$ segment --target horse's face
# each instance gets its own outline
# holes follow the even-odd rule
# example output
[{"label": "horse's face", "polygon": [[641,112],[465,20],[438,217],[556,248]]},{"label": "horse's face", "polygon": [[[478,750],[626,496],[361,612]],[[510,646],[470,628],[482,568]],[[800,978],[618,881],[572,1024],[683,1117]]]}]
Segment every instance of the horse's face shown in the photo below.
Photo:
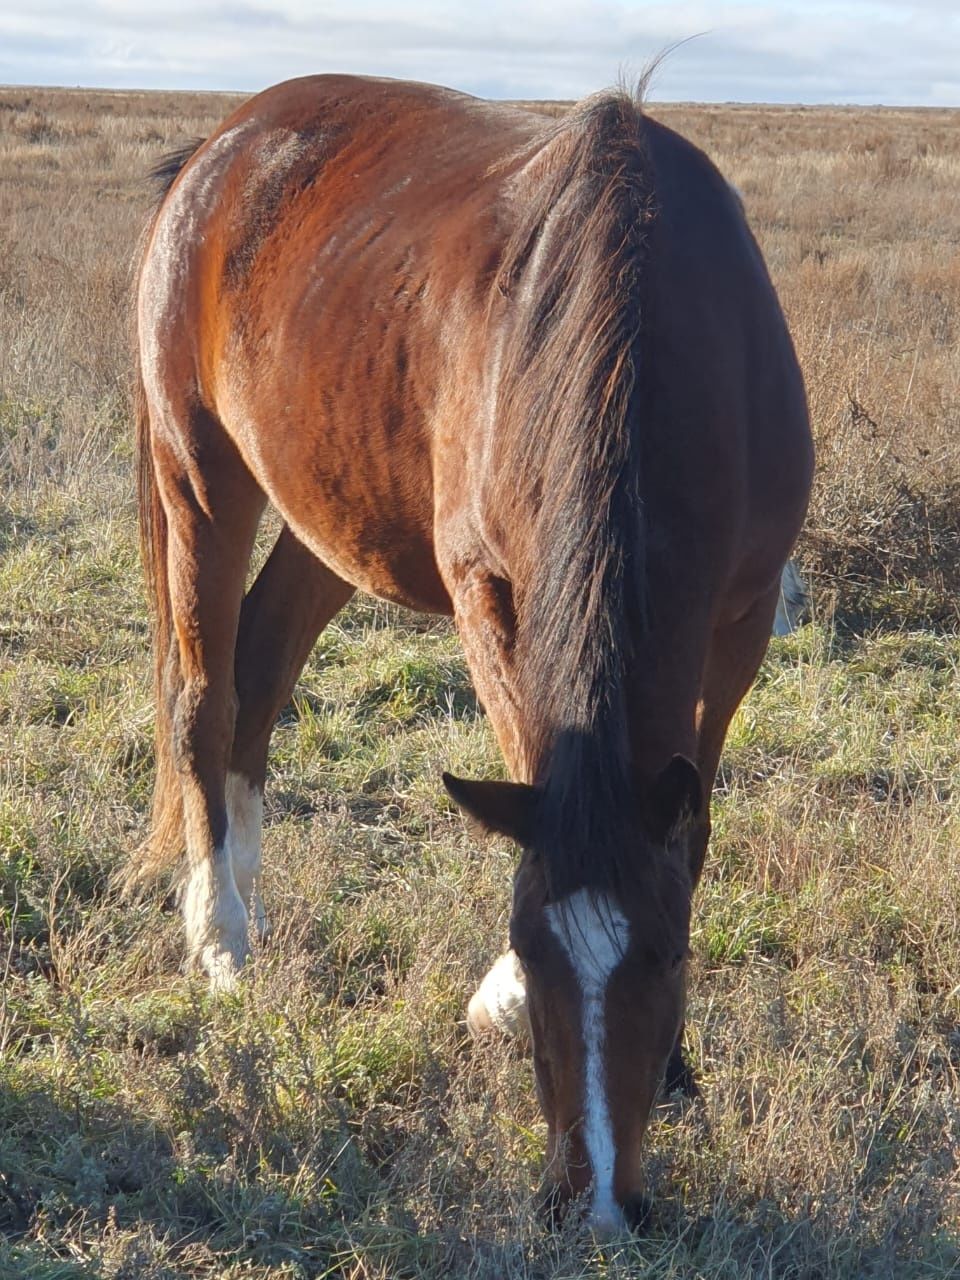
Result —
[{"label": "horse's face", "polygon": [[[656,946],[649,940],[649,905],[581,888],[558,902],[548,902],[543,873],[537,859],[526,857],[516,876],[510,940],[523,968],[539,1095],[548,1127],[546,1182],[549,1202],[557,1207],[585,1193],[583,1205],[592,1224],[603,1229],[638,1225],[643,1215],[641,1145],[648,1117],[683,1018],[687,932],[685,920],[679,921],[667,948],[662,928]],[[674,903],[674,913],[682,914],[682,904]]]},{"label": "horse's face", "polygon": [[[672,813],[647,805],[659,818],[639,824],[636,881],[617,894],[582,888],[552,902],[542,858],[526,851],[516,874],[510,940],[524,973],[538,1091],[548,1127],[546,1186],[548,1206],[557,1209],[579,1196],[590,1224],[603,1231],[638,1225],[644,1215],[641,1145],[649,1114],[683,1018],[690,891],[684,836],[690,818],[700,808],[699,781],[691,764],[676,765],[665,788]],[[505,809],[533,789],[451,780],[453,797],[476,818],[501,833],[513,824],[521,843],[528,843],[535,809],[508,822]],[[476,789],[498,787],[496,795]]]}]

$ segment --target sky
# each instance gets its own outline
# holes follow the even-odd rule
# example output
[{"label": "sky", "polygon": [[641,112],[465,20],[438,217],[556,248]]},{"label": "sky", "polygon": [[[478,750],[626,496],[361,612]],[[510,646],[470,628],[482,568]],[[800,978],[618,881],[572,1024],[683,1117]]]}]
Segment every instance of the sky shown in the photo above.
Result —
[{"label": "sky", "polygon": [[489,97],[572,98],[641,72],[654,56],[678,44],[657,70],[650,97],[664,101],[735,101],[960,106],[960,0],[766,0],[477,0],[232,0],[0,0],[0,83],[116,87],[256,90],[288,77],[322,71],[341,71],[433,81]]}]

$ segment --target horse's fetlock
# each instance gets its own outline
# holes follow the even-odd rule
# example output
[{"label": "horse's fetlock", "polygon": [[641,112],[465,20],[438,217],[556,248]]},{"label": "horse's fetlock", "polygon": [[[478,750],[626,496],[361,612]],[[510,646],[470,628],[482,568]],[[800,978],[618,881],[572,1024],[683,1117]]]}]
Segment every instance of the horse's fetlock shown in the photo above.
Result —
[{"label": "horse's fetlock", "polygon": [[226,975],[238,971],[249,955],[248,910],[235,885],[228,858],[201,861],[191,869],[184,888],[182,904],[188,953],[209,976],[214,986],[223,986]]}]

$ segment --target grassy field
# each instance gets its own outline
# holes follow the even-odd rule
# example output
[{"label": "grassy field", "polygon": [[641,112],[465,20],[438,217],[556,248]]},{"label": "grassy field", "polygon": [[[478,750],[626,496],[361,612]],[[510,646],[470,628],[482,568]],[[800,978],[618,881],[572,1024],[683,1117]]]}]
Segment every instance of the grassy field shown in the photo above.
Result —
[{"label": "grassy field", "polygon": [[649,1132],[649,1178],[657,1204],[648,1236],[601,1251],[570,1224],[562,1235],[543,1231],[530,1203],[544,1147],[530,1064],[516,1049],[469,1043],[462,1020],[466,998],[505,938],[513,854],[503,843],[478,848],[442,796],[440,769],[478,775],[499,767],[450,626],[363,600],[326,631],[276,732],[267,803],[266,891],[275,933],[235,995],[211,1001],[199,981],[179,974],[180,924],[163,896],[130,907],[110,893],[110,876],[144,832],[152,769],[147,633],[135,544],[125,327],[130,258],[149,196],[142,173],[177,140],[209,131],[231,103],[227,97],[0,90],[0,1277],[345,1277],[649,1277],[653,1280],[960,1276],[960,554],[960,217],[960,131],[951,112],[672,107],[653,110],[706,147],[743,193],[789,315],[807,377],[822,466],[800,557],[815,587],[814,622],[773,647],[731,733],[716,802],[716,838],[696,907],[690,1029],[703,1102],[660,1108]]}]

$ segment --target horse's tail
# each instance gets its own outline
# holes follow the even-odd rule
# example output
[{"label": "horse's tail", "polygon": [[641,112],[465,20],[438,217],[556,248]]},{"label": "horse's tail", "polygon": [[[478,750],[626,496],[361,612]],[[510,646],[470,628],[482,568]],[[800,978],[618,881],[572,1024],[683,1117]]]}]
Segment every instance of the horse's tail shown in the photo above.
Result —
[{"label": "horse's tail", "polygon": [[[182,678],[172,616],[167,563],[168,525],[159,491],[152,452],[150,416],[138,345],[135,339],[133,398],[140,551],[151,618],[156,727],[155,732],[155,781],[149,834],[121,873],[123,891],[132,892],[177,864],[183,852],[183,805],[175,754],[174,712]],[[159,196],[155,210],[145,229],[134,282],[138,284],[156,217],[166,195],[182,168],[202,143],[195,140],[163,159],[150,174],[159,185]]]},{"label": "horse's tail", "polygon": [[177,863],[183,851],[183,818],[182,797],[174,750],[174,710],[182,679],[172,616],[167,564],[168,526],[157,483],[152,454],[149,409],[138,360],[134,390],[136,433],[136,467],[141,557],[151,618],[155,715],[155,777],[150,830],[125,871],[125,887],[131,889],[146,884]]}]

